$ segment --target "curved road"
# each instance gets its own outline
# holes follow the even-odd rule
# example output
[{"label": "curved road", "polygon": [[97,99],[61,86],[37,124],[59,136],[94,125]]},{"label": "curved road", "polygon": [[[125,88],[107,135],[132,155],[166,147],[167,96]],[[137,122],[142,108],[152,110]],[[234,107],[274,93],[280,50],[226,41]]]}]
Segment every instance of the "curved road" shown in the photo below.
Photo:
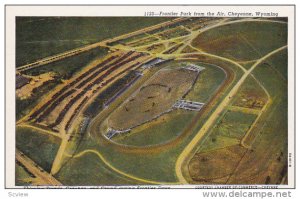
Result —
[{"label": "curved road", "polygon": [[243,83],[246,79],[257,66],[263,61],[272,55],[288,47],[285,45],[267,54],[261,58],[256,61],[256,62],[249,70],[245,72],[241,78],[231,90],[228,94],[219,105],[216,109],[210,116],[206,122],[199,131],[196,135],[186,147],[179,156],[176,162],[176,168],[175,168],[178,179],[181,184],[188,184],[182,173],[182,166],[184,162],[188,156],[192,151],[201,139],[215,123],[216,120],[219,116],[224,110],[230,102],[232,98],[237,92]]},{"label": "curved road", "polygon": [[95,150],[88,149],[78,153],[78,154],[71,156],[72,155],[67,155],[70,157],[77,158],[82,156],[88,153],[92,153],[98,156],[98,157],[104,164],[117,173],[128,178],[142,182],[148,184],[177,184],[179,183],[169,182],[161,182],[150,180],[140,178],[124,172],[116,168],[107,161],[105,159],[101,154],[99,151]]}]

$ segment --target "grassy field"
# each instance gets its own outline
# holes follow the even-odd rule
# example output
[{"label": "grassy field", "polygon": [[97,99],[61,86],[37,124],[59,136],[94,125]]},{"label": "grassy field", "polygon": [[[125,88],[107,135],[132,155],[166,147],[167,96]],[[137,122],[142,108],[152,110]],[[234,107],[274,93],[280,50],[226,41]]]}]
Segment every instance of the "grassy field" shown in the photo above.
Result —
[{"label": "grassy field", "polygon": [[[270,107],[262,117],[261,121],[254,130],[257,131],[256,135],[256,139],[250,139],[253,143],[251,152],[249,151],[237,169],[236,173],[229,182],[234,183],[246,182],[247,183],[278,184],[286,173],[287,167],[287,134],[288,130],[287,117],[287,81],[281,78],[284,74],[279,74],[278,71],[286,72],[287,64],[284,60],[286,60],[286,51],[281,51],[265,61],[269,63],[273,63],[272,66],[267,65],[263,63],[255,69],[254,74],[256,78],[260,81],[269,92],[273,100]],[[279,70],[277,71],[273,69],[275,68]],[[273,60],[279,60],[276,62]],[[275,147],[269,147],[271,146],[277,146]],[[256,167],[256,170],[252,169]]]},{"label": "grassy field", "polygon": [[216,183],[216,182],[225,184],[229,176],[234,170],[239,161],[245,153],[246,149],[244,149],[238,145],[232,145],[234,146],[225,147],[219,150],[215,150],[210,152],[198,153],[192,158],[189,164],[189,171],[191,178],[195,181],[202,183]]},{"label": "grassy field", "polygon": [[149,26],[170,20],[170,18],[148,17],[150,18],[144,17],[16,17],[16,65],[19,66],[29,63],[41,58],[52,55],[81,46],[97,42],[106,39],[115,37],[127,33]]},{"label": "grassy field", "polygon": [[181,134],[184,129],[190,122],[195,115],[196,114],[191,112],[178,110],[179,111],[174,111],[154,120],[153,122],[150,122],[134,129],[128,134],[121,137],[116,137],[115,141],[121,144],[137,146],[146,146],[166,143],[167,142],[175,138]]},{"label": "grassy field", "polygon": [[215,93],[218,88],[222,83],[226,77],[226,75],[224,71],[220,68],[216,67],[216,66],[198,62],[196,62],[192,63],[206,68],[200,73],[200,74],[193,88],[188,94],[185,98],[185,99],[195,101],[206,103],[208,102],[211,96]]},{"label": "grassy field", "polygon": [[285,82],[286,81],[288,77],[287,72],[288,72],[286,64],[287,64],[288,60],[287,61],[288,56],[287,53],[288,53],[286,48],[285,50],[281,51],[280,56],[273,56],[268,59],[264,64],[269,66],[274,71],[275,71],[281,80],[281,81]]},{"label": "grassy field", "polygon": [[42,133],[27,127],[17,127],[16,132],[16,147],[26,155],[29,157],[44,169],[49,172],[51,170],[52,162],[53,162],[60,144],[60,139],[51,135]]},{"label": "grassy field", "polygon": [[240,112],[226,111],[220,118],[218,122],[210,131],[207,136],[201,143],[201,145],[199,145],[198,152],[206,152],[221,149],[230,146],[235,145],[240,143],[240,141],[247,131],[255,119],[256,115],[242,113]]},{"label": "grassy field", "polygon": [[90,63],[106,55],[107,53],[107,49],[103,48],[96,48],[79,54],[74,56],[68,57],[58,61],[43,65],[43,66],[31,69],[32,70],[27,70],[23,73],[27,75],[31,75],[34,76],[49,72],[54,72],[57,76],[57,78],[65,79],[69,79],[75,75],[78,72]]},{"label": "grassy field", "polygon": [[240,112],[227,111],[224,117],[220,122],[217,127],[218,130],[217,130],[219,134],[225,136],[240,139],[244,136],[256,118],[257,116],[253,114],[248,114]]},{"label": "grassy field", "polygon": [[[118,150],[112,145],[100,145],[96,140],[91,139],[87,140],[84,140],[79,147],[78,152],[83,151],[90,148],[95,149],[101,153],[104,157],[107,160],[118,169],[132,175],[142,178],[150,180],[161,180],[167,182],[172,182],[176,181],[175,171],[173,166],[175,163],[174,155],[174,151],[161,151],[160,153],[152,154],[148,154],[140,153],[142,154],[132,153],[134,154],[123,152]],[[78,165],[74,165],[70,160],[60,171],[57,175],[58,179],[63,182],[67,178],[71,178],[71,176],[65,178],[62,174],[66,172],[66,170],[73,171],[72,176],[80,175],[81,171],[78,169]],[[99,169],[100,165],[104,166],[103,162],[99,161],[98,157],[99,165],[95,167],[90,168],[87,172],[94,176],[97,181],[101,181],[100,175],[94,175]],[[114,172],[112,174],[107,174],[111,177],[106,181],[106,185],[110,185],[114,182],[109,179],[113,178]],[[89,184],[90,180],[88,177],[87,179],[81,183]],[[88,156],[86,161],[91,162],[93,158],[90,156]],[[74,184],[81,181],[82,180],[74,179]],[[140,182],[134,180],[134,184],[139,184]],[[93,185],[97,185],[99,183],[94,181]],[[169,164],[164,164],[167,162]],[[173,165],[168,165],[171,163]]]},{"label": "grassy field", "polygon": [[235,96],[233,101],[233,105],[236,106],[254,109],[262,109],[265,104],[267,103],[268,99],[268,97],[266,93],[256,80],[253,77],[249,76],[241,87],[236,96]]},{"label": "grassy field", "polygon": [[[272,114],[264,114],[268,117],[279,117],[281,122],[277,124],[282,126],[284,130],[278,129],[275,128],[275,124],[272,129],[286,134],[287,124],[287,80],[282,78],[283,74],[279,74],[278,71],[287,71],[287,63],[282,60],[286,60],[286,51],[282,51],[274,55],[265,61],[269,63],[273,61],[272,67],[271,65],[267,65],[263,63],[254,71],[254,73],[258,80],[262,82],[263,86],[268,90],[272,99],[272,103],[269,111],[268,112]],[[270,75],[272,76],[270,78],[266,78],[266,77]],[[278,60],[279,61],[274,63],[274,60]],[[279,70],[274,70],[275,67]]]},{"label": "grassy field", "polygon": [[[240,145],[238,150],[245,152],[241,155],[226,164],[228,157],[235,156],[236,150],[228,153],[227,148],[236,145],[255,118],[255,115],[251,115],[239,112],[228,112],[219,121],[207,138],[202,141],[199,146],[198,152],[191,160],[189,165],[190,177],[194,180],[202,183],[204,179],[209,179],[220,171],[224,171],[223,175],[219,175],[219,179],[205,181],[205,183],[222,183],[226,182],[230,184],[280,184],[282,177],[286,175],[287,157],[287,83],[283,78],[283,74],[278,71],[286,72],[286,51],[282,51],[261,63],[254,71],[254,75],[262,84],[269,93],[272,100],[271,106],[263,113],[258,121],[245,141],[247,145],[251,146],[251,149],[246,150]],[[252,93],[263,94],[257,85],[250,82],[254,80],[248,79],[244,84],[242,88],[252,88],[256,87],[257,91],[254,89]],[[232,175],[225,177],[229,172],[233,167],[237,167],[235,171]],[[234,166],[232,163],[237,161],[240,163]],[[223,165],[221,169],[215,165]],[[248,89],[240,89],[244,91]]]},{"label": "grassy field", "polygon": [[131,180],[116,173],[106,166],[102,164],[104,163],[98,158],[98,156],[94,154],[87,154],[77,158],[70,159],[67,165],[62,167],[59,173],[55,175],[64,185],[72,186],[77,185],[75,186],[81,185],[85,186],[94,185],[126,185],[137,184],[137,182]]},{"label": "grassy field", "polygon": [[23,186],[30,185],[29,179],[34,177],[33,175],[29,173],[25,168],[24,170],[24,167],[19,164],[21,163],[16,162],[15,167],[15,180],[16,186]]},{"label": "grassy field", "polygon": [[274,49],[281,47],[287,43],[287,24],[266,22],[243,22],[241,23],[237,23],[220,26],[216,28],[204,32],[197,37],[193,40],[192,45],[207,52],[225,57],[239,61],[244,61],[256,59],[261,57]]}]

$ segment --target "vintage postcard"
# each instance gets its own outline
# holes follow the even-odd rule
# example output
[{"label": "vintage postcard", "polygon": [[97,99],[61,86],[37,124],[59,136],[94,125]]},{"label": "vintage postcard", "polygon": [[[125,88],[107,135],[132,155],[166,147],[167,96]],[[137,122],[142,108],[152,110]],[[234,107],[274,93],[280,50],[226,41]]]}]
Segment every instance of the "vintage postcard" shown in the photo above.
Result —
[{"label": "vintage postcard", "polygon": [[203,6],[199,5],[183,6],[49,6],[28,6],[6,5],[6,14],[6,161],[6,188],[65,188],[69,187],[96,188],[136,188],[140,187],[169,188],[295,188],[295,180],[294,75],[295,71],[294,40],[294,6],[229,6]]}]

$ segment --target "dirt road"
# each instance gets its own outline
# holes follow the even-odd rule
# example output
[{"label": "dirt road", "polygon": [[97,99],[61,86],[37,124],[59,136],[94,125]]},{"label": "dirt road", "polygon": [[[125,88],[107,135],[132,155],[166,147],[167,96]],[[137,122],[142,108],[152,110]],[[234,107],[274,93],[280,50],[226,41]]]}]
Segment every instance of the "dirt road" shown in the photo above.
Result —
[{"label": "dirt road", "polygon": [[216,109],[210,116],[206,122],[199,131],[196,135],[186,147],[179,156],[176,163],[176,168],[175,168],[178,179],[182,184],[188,184],[188,183],[185,179],[182,173],[182,166],[184,162],[188,156],[192,151],[198,143],[208,131],[215,123],[215,122],[219,116],[229,104],[232,98],[237,92],[246,79],[257,66],[263,61],[267,58],[276,53],[286,48],[287,48],[287,46],[283,46],[267,54],[261,58],[256,61],[256,62],[250,69],[246,71],[240,79],[223,100]]},{"label": "dirt road", "polygon": [[16,160],[17,160],[31,173],[35,176],[41,180],[40,185],[61,186],[59,185],[63,185],[51,175],[45,171],[33,161],[28,157],[22,153],[18,150],[16,150]]}]

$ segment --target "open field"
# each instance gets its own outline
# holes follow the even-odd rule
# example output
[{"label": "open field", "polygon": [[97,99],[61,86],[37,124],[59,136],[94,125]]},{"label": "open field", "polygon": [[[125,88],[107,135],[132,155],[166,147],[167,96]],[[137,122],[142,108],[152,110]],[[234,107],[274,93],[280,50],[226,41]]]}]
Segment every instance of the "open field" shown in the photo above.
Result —
[{"label": "open field", "polygon": [[218,140],[219,139],[222,143],[223,139],[224,141],[227,140],[222,137],[226,137],[238,140],[241,140],[250,128],[256,117],[256,115],[251,114],[247,114],[240,112],[227,111],[220,120],[214,127],[211,132],[209,137],[206,142],[208,144],[203,144],[201,147],[202,150],[210,150],[227,146],[226,142],[224,142],[224,146],[220,146]]},{"label": "open field", "polygon": [[34,176],[23,167],[25,166],[23,166],[18,162],[16,162],[15,167],[16,182],[16,186],[22,186],[31,185],[32,183],[32,179],[33,181]]},{"label": "open field", "polygon": [[74,157],[70,159],[67,165],[62,167],[60,172],[55,176],[60,180],[66,185],[72,186],[83,185],[81,186],[98,185],[113,185],[117,184],[128,185],[137,184],[137,182],[130,179],[114,173],[109,167],[105,166],[99,158],[94,154],[88,154],[78,157]]},{"label": "open field", "polygon": [[242,148],[238,145],[232,145],[234,146],[225,147],[221,149],[202,153],[196,153],[189,163],[189,172],[191,178],[195,181],[205,183],[220,183],[225,184],[227,179],[231,173],[233,173],[234,169],[244,154],[246,150]]},{"label": "open field", "polygon": [[206,153],[212,151],[220,150],[227,147],[240,144],[241,140],[247,132],[254,121],[256,117],[256,115],[242,113],[240,112],[227,111],[223,113],[218,122],[211,130],[206,138],[205,137],[197,149],[197,153]]},{"label": "open field", "polygon": [[199,62],[199,63],[195,62],[191,62],[197,64],[203,67],[205,67],[205,70],[201,71],[201,72],[200,76],[195,83],[193,88],[185,97],[185,99],[193,101],[197,101],[205,103],[209,102],[210,98],[215,91],[217,90],[226,78],[226,73],[220,68],[215,65],[212,65],[204,63]]},{"label": "open field", "polygon": [[209,133],[208,137],[204,138],[195,154],[189,162],[188,167],[188,171],[193,183],[203,183],[207,184],[213,183],[222,184],[226,184],[229,177],[234,171],[235,168],[247,150],[244,147],[240,146],[241,139],[242,139],[250,128],[257,115],[247,114],[240,112],[226,111],[220,118],[220,119]]},{"label": "open field", "polygon": [[[268,58],[257,67],[254,72],[254,76],[269,93],[271,100],[271,105],[258,116],[256,120],[240,116],[232,121],[238,121],[242,119],[249,122],[252,121],[253,123],[250,129],[251,122],[246,130],[250,131],[239,146],[241,148],[239,151],[244,150],[243,154],[235,160],[236,165],[224,164],[218,164],[229,166],[231,170],[218,178],[212,178],[204,175],[219,172],[219,170],[214,168],[216,162],[224,160],[223,156],[214,155],[210,158],[211,153],[216,153],[227,154],[223,151],[229,146],[234,144],[234,142],[224,143],[221,146],[217,141],[221,137],[214,137],[215,133],[214,129],[210,135],[199,147],[199,152],[194,155],[189,164],[189,173],[190,177],[195,184],[198,181],[207,183],[252,184],[277,184],[281,183],[281,179],[286,175],[287,158],[286,147],[287,139],[286,94],[286,83],[282,78],[282,74],[278,74],[278,71],[273,69],[273,67],[284,71],[287,62],[281,61],[286,59],[284,49],[273,55]],[[227,111],[220,123],[217,123],[215,128],[223,129],[222,126],[226,125],[226,127],[230,126],[230,121],[226,120]],[[225,130],[225,132],[232,133],[239,129],[234,125],[233,127]],[[275,59],[279,59],[276,65],[272,66],[265,64]],[[212,143],[216,143],[216,147],[211,147]],[[204,167],[210,171],[205,172]],[[245,82],[245,88],[247,88],[247,82]],[[242,93],[246,89],[241,88]],[[221,171],[227,171],[224,167]],[[237,123],[240,127],[241,122]],[[258,90],[257,94],[262,92]],[[274,121],[280,121],[275,124]],[[245,146],[250,146],[250,149]],[[239,135],[239,142],[241,138]],[[202,164],[207,164],[206,166]]]},{"label": "open field", "polygon": [[139,146],[143,147],[148,146],[166,143],[179,136],[195,115],[195,113],[189,113],[191,112],[177,110],[170,113],[164,115],[144,125],[142,125],[134,129],[129,133],[122,136],[117,137],[113,140],[116,142],[124,145]]},{"label": "open field", "polygon": [[[54,36],[53,41],[65,36],[73,27],[75,21],[84,29],[68,37],[68,41],[79,41],[90,45],[64,52],[45,58],[33,63],[27,60],[45,57],[44,52],[39,55],[27,56],[19,50],[20,56],[18,62],[30,63],[19,68],[17,74],[25,77],[19,80],[20,89],[25,87],[33,76],[51,73],[56,75],[48,84],[37,87],[28,98],[22,100],[17,107],[17,149],[21,151],[17,157],[21,160],[22,152],[43,169],[39,169],[38,174],[44,170],[47,175],[45,181],[66,185],[112,185],[173,184],[280,184],[287,174],[287,21],[258,18],[169,18],[142,19],[135,24],[131,23],[141,18],[75,18],[40,18],[40,22],[32,18],[19,18],[21,24],[30,24],[20,41],[32,38],[34,34],[26,32],[36,24],[43,23],[43,28],[66,26],[66,30],[63,34]],[[18,184],[26,183],[26,171],[18,168]],[[40,31],[36,36],[52,42]],[[32,184],[43,184],[38,178]],[[152,26],[160,21],[165,23]],[[53,48],[53,52],[61,47]]]},{"label": "open field", "polygon": [[29,63],[41,58],[55,54],[84,45],[90,44],[95,42],[127,33],[149,26],[166,21],[171,20],[168,18],[158,18],[160,17],[150,18],[142,17],[138,19],[135,17],[126,17],[122,18],[114,17],[50,17],[18,17],[16,21],[16,28],[17,26],[16,35],[17,42],[16,51],[17,55],[16,60],[16,65],[19,66]]},{"label": "open field", "polygon": [[235,23],[222,26],[204,32],[198,35],[198,37],[192,43],[193,46],[207,52],[219,55],[239,61],[246,61],[260,58],[263,55],[269,52],[286,44],[287,40],[287,27],[285,23],[257,22],[245,22],[241,23]]},{"label": "open field", "polygon": [[36,131],[26,127],[17,127],[16,136],[16,147],[20,150],[26,155],[28,156],[38,164],[42,166],[46,171],[50,171],[53,162],[60,144],[60,139],[51,135]]},{"label": "open field", "polygon": [[238,93],[235,97],[234,102],[233,100],[233,105],[236,106],[253,109],[262,109],[265,104],[267,103],[268,99],[268,97],[266,93],[261,87],[258,83],[253,77],[249,77],[243,85]]}]

